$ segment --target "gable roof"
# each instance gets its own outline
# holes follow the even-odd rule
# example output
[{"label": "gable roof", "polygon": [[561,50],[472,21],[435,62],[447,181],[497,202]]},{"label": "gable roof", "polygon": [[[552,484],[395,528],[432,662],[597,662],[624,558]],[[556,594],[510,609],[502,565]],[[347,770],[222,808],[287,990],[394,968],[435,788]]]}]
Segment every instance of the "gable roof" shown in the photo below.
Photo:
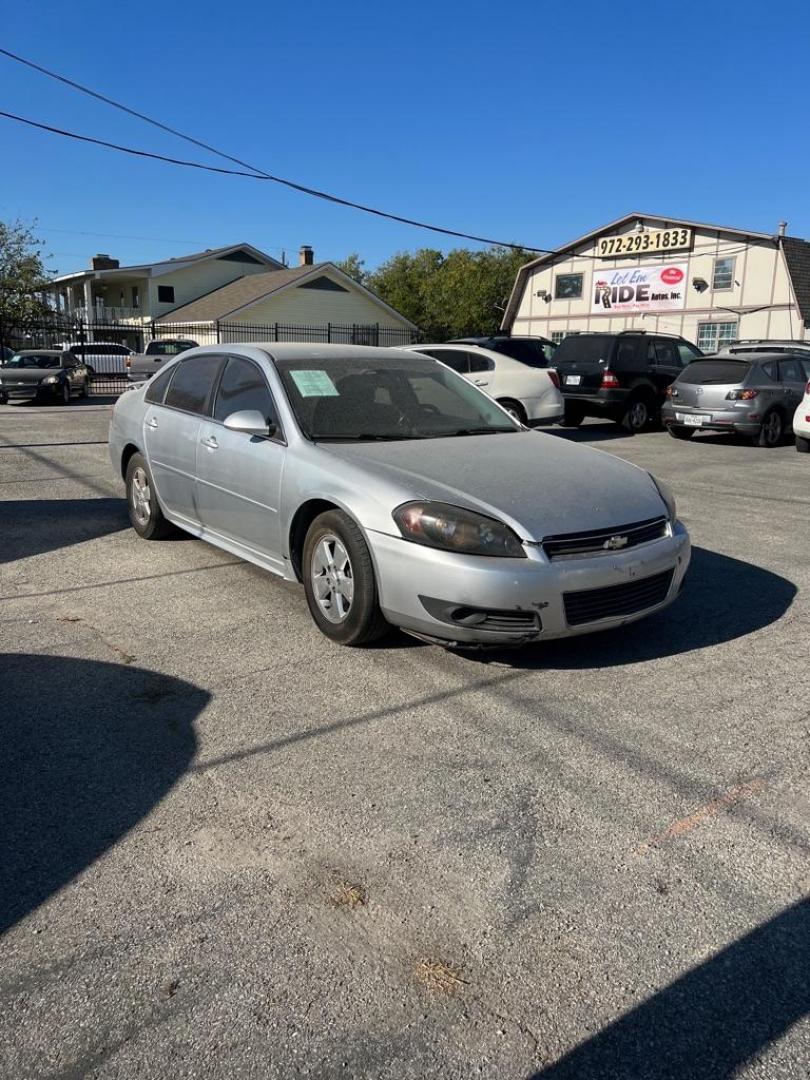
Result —
[{"label": "gable roof", "polygon": [[807,323],[810,319],[810,242],[801,239],[790,237],[784,237],[782,241],[785,259],[802,319]]},{"label": "gable roof", "polygon": [[127,276],[134,274],[144,274],[148,276],[154,273],[160,274],[181,268],[185,265],[208,259],[222,258],[237,251],[245,251],[259,262],[269,266],[281,268],[283,264],[250,244],[243,242],[153,262],[99,270],[91,268],[59,276],[51,280],[50,284],[58,284],[69,281],[74,281],[87,277],[104,277]]},{"label": "gable roof", "polygon": [[286,269],[279,269],[249,275],[215,289],[203,296],[162,316],[157,322],[162,324],[178,322],[187,323],[204,323],[222,320],[298,283],[305,287],[308,279],[314,280],[323,275],[326,270],[346,284],[348,290],[352,289],[359,291],[414,330],[419,329],[406,318],[369,289],[357,282],[331,262],[323,262],[310,265]]},{"label": "gable roof", "polygon": [[632,212],[601,226],[523,265],[518,271],[515,282],[507,304],[501,326],[508,331],[514,320],[526,280],[532,270],[590,242],[606,233],[612,232],[639,219],[645,223],[655,223],[664,227],[673,226],[722,232],[748,239],[777,241],[776,235],[726,226],[639,212]]}]

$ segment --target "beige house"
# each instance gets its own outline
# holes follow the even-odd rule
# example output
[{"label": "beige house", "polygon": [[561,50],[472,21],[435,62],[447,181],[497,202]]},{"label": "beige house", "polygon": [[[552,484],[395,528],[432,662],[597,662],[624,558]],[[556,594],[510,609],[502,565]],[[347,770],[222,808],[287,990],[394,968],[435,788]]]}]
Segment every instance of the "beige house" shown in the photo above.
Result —
[{"label": "beige house", "polygon": [[810,339],[810,242],[786,235],[784,222],[774,235],[677,219],[631,213],[521,267],[501,325],[514,335],[539,335],[558,342],[572,332],[641,329],[679,334],[708,352],[737,338]]},{"label": "beige house", "polygon": [[254,274],[282,268],[282,264],[249,244],[241,243],[147,264],[121,267],[118,261],[108,255],[94,255],[89,269],[56,277],[45,291],[54,309],[62,316],[87,323],[120,323],[135,327],[150,322],[216,288]]},{"label": "beige house", "polygon": [[304,248],[298,267],[268,270],[247,276],[212,291],[159,318],[156,329],[162,334],[173,331],[203,343],[222,341],[278,339],[285,340],[313,340],[382,345],[410,343],[419,329],[401,314],[330,262],[313,263],[310,248]]}]

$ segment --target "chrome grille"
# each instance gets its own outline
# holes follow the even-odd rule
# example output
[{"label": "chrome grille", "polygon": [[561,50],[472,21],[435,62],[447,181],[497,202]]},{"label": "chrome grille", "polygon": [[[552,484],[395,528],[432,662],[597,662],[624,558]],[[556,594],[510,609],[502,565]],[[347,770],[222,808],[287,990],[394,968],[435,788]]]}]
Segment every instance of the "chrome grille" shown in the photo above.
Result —
[{"label": "chrome grille", "polygon": [[[616,551],[625,550],[656,539],[666,535],[667,520],[664,516],[631,524],[573,534],[561,534],[545,537],[542,541],[542,548],[549,559],[563,559],[592,554],[606,554]],[[627,542],[621,543],[623,537]]]}]

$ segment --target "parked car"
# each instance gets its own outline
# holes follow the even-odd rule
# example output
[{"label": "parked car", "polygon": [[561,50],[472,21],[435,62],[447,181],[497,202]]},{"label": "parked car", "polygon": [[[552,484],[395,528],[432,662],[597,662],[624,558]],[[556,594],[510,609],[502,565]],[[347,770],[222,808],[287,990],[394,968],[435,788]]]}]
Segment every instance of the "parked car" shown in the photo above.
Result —
[{"label": "parked car", "polygon": [[6,346],[2,346],[0,349],[0,366],[4,365],[6,361],[10,359],[14,354],[14,350]]},{"label": "parked car", "polygon": [[4,404],[11,400],[48,400],[67,405],[73,396],[88,397],[89,377],[86,367],[70,355],[59,350],[33,349],[18,352],[5,362],[0,370],[0,403]]},{"label": "parked car", "polygon": [[477,388],[431,357],[397,349],[294,343],[252,344],[202,347],[171,360],[150,381],[119,397],[111,419],[109,449],[115,473],[124,479],[131,523],[141,537],[156,541],[175,526],[303,586],[312,618],[326,636],[344,645],[360,645],[381,637],[392,624],[431,641],[459,645],[513,645],[622,626],[666,606],[678,595],[690,558],[690,541],[668,489],[644,470],[612,455],[526,429]]},{"label": "parked car", "polygon": [[785,352],[792,353],[810,351],[810,341],[783,339],[741,339],[725,346],[717,351],[723,355],[731,353],[766,352],[770,353]]},{"label": "parked car", "polygon": [[638,433],[659,419],[661,407],[666,399],[666,389],[689,362],[703,355],[699,349],[681,337],[640,331],[625,331],[617,333],[582,333],[569,335],[558,346],[554,356],[554,365],[558,373],[565,404],[564,425],[579,426],[586,415],[607,418],[619,423],[630,433]]},{"label": "parked car", "polygon": [[549,366],[556,347],[554,343],[548,339],[538,336],[518,336],[494,335],[453,339],[448,343],[466,345],[473,345],[503,354],[530,366],[544,368]]},{"label": "parked car", "polygon": [[126,362],[127,358],[133,355],[133,351],[123,344],[111,342],[94,342],[90,343],[66,343],[63,348],[86,366],[91,375],[98,374],[125,378],[127,371]]},{"label": "parked car", "polygon": [[473,383],[498,402],[519,422],[531,426],[556,423],[563,416],[563,404],[556,372],[552,369],[537,369],[503,354],[477,346],[473,348],[451,344],[422,344],[399,347],[405,350],[418,352],[441,361]]},{"label": "parked car", "polygon": [[699,430],[734,432],[748,436],[760,447],[773,447],[782,442],[810,377],[810,355],[773,354],[753,352],[706,357],[689,365],[669,389],[669,397],[661,418],[672,436],[682,439],[690,438]]},{"label": "parked car", "polygon": [[796,450],[802,453],[810,453],[810,371],[808,371],[808,381],[805,386],[803,399],[798,406],[793,417],[793,428]]},{"label": "parked car", "polygon": [[126,359],[127,379],[133,382],[141,382],[151,377],[166,360],[192,348],[198,347],[198,342],[191,339],[179,338],[165,338],[151,341],[147,345],[143,354],[133,354]]}]

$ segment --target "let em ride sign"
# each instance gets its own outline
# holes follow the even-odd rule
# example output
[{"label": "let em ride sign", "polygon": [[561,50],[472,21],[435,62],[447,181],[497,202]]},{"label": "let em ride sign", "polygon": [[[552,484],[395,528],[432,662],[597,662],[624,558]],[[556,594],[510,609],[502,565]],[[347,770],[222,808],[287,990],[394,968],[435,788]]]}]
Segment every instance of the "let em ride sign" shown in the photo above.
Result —
[{"label": "let em ride sign", "polygon": [[674,263],[662,265],[595,271],[590,313],[637,311],[664,311],[681,310],[685,307],[687,263]]}]

